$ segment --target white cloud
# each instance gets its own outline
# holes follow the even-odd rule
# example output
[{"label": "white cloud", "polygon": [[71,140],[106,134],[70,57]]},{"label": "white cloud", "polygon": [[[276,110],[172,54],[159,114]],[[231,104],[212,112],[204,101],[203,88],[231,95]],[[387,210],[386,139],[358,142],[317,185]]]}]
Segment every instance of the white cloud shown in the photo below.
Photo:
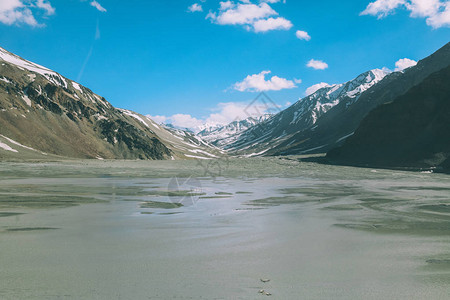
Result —
[{"label": "white cloud", "polygon": [[286,3],[286,1],[284,0],[283,1],[279,0],[261,0],[261,2],[265,2],[270,3],[272,4],[281,2]]},{"label": "white cloud", "polygon": [[439,10],[442,4],[440,0],[412,0],[410,1],[405,3],[406,8],[411,11],[411,16],[414,17],[428,17],[436,14]]},{"label": "white cloud", "polygon": [[36,7],[37,7],[46,11],[47,15],[53,15],[55,12],[55,8],[52,7],[51,3],[45,0],[38,0],[36,3]]},{"label": "white cloud", "polygon": [[94,7],[101,12],[107,12],[107,10],[98,2],[94,0],[95,1],[90,2],[90,5]]},{"label": "white cloud", "polygon": [[210,114],[202,118],[197,118],[187,114],[177,114],[170,116],[146,116],[159,123],[171,124],[178,127],[187,128],[197,132],[203,130],[205,126],[209,127],[229,124],[230,123],[236,120],[243,120],[252,117],[258,117],[264,114],[271,113],[273,109],[262,103],[255,103],[250,106],[245,102],[229,102],[225,103],[220,103],[212,109]]},{"label": "white cloud", "polygon": [[328,68],[328,64],[320,60],[311,59],[307,64],[307,68],[308,67],[318,70],[323,70]]},{"label": "white cloud", "polygon": [[360,15],[371,15],[376,16],[380,19],[395,12],[395,10],[401,7],[410,11],[410,16],[414,18],[425,18],[428,25],[434,28],[446,27],[450,27],[450,1],[446,0],[377,0],[377,1],[370,3],[367,7]]},{"label": "white cloud", "polygon": [[252,24],[257,20],[269,17],[269,16],[278,15],[278,13],[272,9],[269,5],[265,3],[261,3],[260,5],[250,4],[238,4],[220,12],[215,18],[216,23],[223,25],[235,25]]},{"label": "white cloud", "polygon": [[188,11],[191,12],[202,12],[203,10],[202,5],[200,5],[197,3],[195,3],[188,7]]},{"label": "white cloud", "polygon": [[366,9],[362,12],[361,11],[361,15],[369,15],[378,16],[378,18],[382,18],[390,14],[391,13],[398,7],[405,4],[405,0],[377,0],[377,1],[370,3],[369,4]]},{"label": "white cloud", "polygon": [[296,37],[299,39],[308,41],[311,40],[311,36],[307,33],[309,32],[299,30],[297,31],[296,32]]},{"label": "white cloud", "polygon": [[401,59],[396,62],[395,65],[396,66],[395,71],[401,71],[405,69],[416,65],[417,63],[416,61],[406,58],[402,59]]},{"label": "white cloud", "polygon": [[330,87],[331,85],[327,83],[322,82],[311,86],[312,87],[307,88],[305,92],[305,95],[308,96],[314,93],[320,89],[326,87]]},{"label": "white cloud", "polygon": [[154,121],[159,124],[162,124],[167,122],[167,117],[165,116],[158,115],[154,116],[148,115],[146,116],[150,118]]},{"label": "white cloud", "polygon": [[446,27],[450,27],[450,1],[445,3],[440,12],[429,17],[426,21],[427,25],[428,25],[434,28]]},{"label": "white cloud", "polygon": [[276,18],[272,18],[257,20],[257,21],[253,23],[254,31],[257,32],[264,32],[272,30],[289,30],[293,25],[290,21],[284,18],[280,17]]},{"label": "white cloud", "polygon": [[224,11],[222,10],[227,10],[232,8],[236,5],[231,1],[227,1],[223,2],[220,2],[220,6],[219,10]]},{"label": "white cloud", "polygon": [[246,91],[256,92],[265,91],[276,91],[284,89],[291,89],[297,87],[293,81],[278,77],[279,76],[274,76],[267,80],[265,78],[266,75],[271,73],[271,71],[262,71],[261,73],[252,75],[248,75],[242,82],[238,82],[233,85],[233,89],[243,92]]},{"label": "white cloud", "polygon": [[243,1],[239,2],[229,1],[220,2],[219,10],[216,12],[211,11],[207,14],[206,19],[210,19],[213,23],[221,25],[238,25],[242,26],[248,30],[252,30],[255,32],[265,32],[273,30],[288,30],[292,28],[293,24],[288,20],[282,17],[278,17],[278,13],[267,3],[276,3],[281,1],[263,1],[259,4],[254,4],[247,0]]},{"label": "white cloud", "polygon": [[171,124],[178,127],[189,128],[194,128],[202,125],[203,123],[202,121],[188,114],[176,114],[170,117]]},{"label": "white cloud", "polygon": [[52,7],[50,2],[45,0],[30,1],[18,0],[0,0],[0,22],[9,25],[13,25],[26,24],[34,27],[41,26],[36,19],[33,12],[34,11],[44,10],[45,15],[51,15],[55,13],[55,9]]},{"label": "white cloud", "polygon": [[246,119],[250,117],[258,117],[267,112],[267,107],[261,104],[256,104],[249,107],[248,103],[240,102],[229,102],[227,103],[219,103],[216,108],[212,110],[213,112],[206,119],[206,123],[208,124],[225,125],[238,119],[241,120]]}]

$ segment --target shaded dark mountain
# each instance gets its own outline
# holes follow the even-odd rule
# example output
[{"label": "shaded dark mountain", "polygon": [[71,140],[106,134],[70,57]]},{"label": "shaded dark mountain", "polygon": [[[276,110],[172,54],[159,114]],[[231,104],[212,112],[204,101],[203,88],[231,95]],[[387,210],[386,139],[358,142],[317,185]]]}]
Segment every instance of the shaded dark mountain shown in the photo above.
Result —
[{"label": "shaded dark mountain", "polygon": [[348,138],[343,146],[332,150],[328,153],[327,158],[330,162],[363,166],[410,168],[437,168],[449,172],[450,168],[450,66],[442,70],[432,74],[405,94],[397,98],[391,103],[379,106],[368,114],[352,137]]}]

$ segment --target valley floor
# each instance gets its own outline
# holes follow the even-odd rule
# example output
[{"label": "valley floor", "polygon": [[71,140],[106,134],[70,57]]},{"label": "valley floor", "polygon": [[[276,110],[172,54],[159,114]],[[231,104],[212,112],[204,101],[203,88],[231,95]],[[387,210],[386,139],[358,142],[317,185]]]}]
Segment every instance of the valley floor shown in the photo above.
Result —
[{"label": "valley floor", "polygon": [[[298,161],[297,157],[287,158],[270,157],[246,159],[233,158],[214,161],[71,161],[26,163],[0,162],[0,299],[258,299],[261,289],[270,293],[274,299],[446,299],[450,291],[450,179],[449,175],[333,166]],[[259,279],[271,279],[264,283]]]}]

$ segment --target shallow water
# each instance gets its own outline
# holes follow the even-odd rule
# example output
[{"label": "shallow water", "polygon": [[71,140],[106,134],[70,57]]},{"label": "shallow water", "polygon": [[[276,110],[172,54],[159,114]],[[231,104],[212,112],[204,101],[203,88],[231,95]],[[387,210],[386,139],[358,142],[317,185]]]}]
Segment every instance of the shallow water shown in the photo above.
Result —
[{"label": "shallow water", "polygon": [[[257,292],[263,288],[276,299],[447,299],[450,292],[450,176],[446,175],[328,166],[299,162],[295,159],[257,158],[200,163],[192,161],[158,162],[63,162],[32,164],[0,163],[0,299],[257,299],[264,296]],[[261,278],[271,279],[266,283],[260,282]]]}]

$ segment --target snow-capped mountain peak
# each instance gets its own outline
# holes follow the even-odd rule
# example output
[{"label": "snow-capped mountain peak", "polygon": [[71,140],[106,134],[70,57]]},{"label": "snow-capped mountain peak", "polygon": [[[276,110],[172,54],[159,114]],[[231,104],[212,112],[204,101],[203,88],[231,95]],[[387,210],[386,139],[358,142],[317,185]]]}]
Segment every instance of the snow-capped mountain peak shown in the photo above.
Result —
[{"label": "snow-capped mountain peak", "polygon": [[250,117],[246,119],[242,120],[236,120],[226,125],[220,126],[211,126],[199,132],[197,135],[207,142],[212,144],[216,146],[221,146],[225,145],[230,142],[229,138],[235,136],[251,127],[256,125],[266,120],[272,116],[271,114],[265,114],[258,117]]}]

